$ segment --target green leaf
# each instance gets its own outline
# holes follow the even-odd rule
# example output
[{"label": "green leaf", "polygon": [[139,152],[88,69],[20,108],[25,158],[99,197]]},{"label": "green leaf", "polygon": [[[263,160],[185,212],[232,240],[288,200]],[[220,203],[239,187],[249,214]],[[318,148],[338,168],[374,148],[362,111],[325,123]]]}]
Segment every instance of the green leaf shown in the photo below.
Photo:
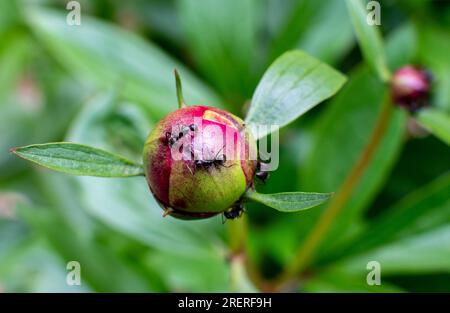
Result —
[{"label": "green leaf", "polygon": [[[345,76],[327,65],[299,50],[294,50],[285,53],[278,58],[269,68],[264,75],[257,88],[253,96],[250,108],[246,118],[247,123],[255,125],[273,125],[284,126],[291,122],[312,108],[319,103],[335,94],[342,86],[346,80]],[[268,129],[258,133],[259,139],[269,133]]]},{"label": "green leaf", "polygon": [[365,10],[361,0],[346,0],[349,12],[354,28],[355,33],[361,47],[365,60],[373,70],[377,72],[381,80],[385,82],[389,80],[391,74],[387,66],[382,39],[378,29],[375,25],[372,26],[367,23],[367,17],[368,11]]},{"label": "green leaf", "polygon": [[178,12],[185,34],[186,42],[194,59],[201,71],[218,90],[228,98],[234,100],[236,104],[241,105],[246,99],[242,98],[234,99],[240,96],[251,96],[254,80],[253,70],[255,66],[255,52],[261,51],[256,46],[257,0],[229,0],[225,1],[207,0],[202,1],[192,0],[180,0],[178,4]]},{"label": "green leaf", "polygon": [[184,95],[187,103],[200,103],[215,106],[220,106],[221,102],[213,92],[202,83],[181,64],[166,54],[158,47],[129,32],[117,27],[88,16],[83,15],[82,27],[73,27],[66,24],[66,15],[49,9],[33,8],[30,5],[27,9],[27,21],[55,58],[60,62],[75,76],[82,82],[88,82],[104,88],[110,88],[115,85],[121,94],[127,99],[144,105],[155,118],[159,118],[177,108],[175,85],[173,77],[173,69],[177,67],[183,79]]},{"label": "green leaf", "polygon": [[57,143],[37,144],[12,149],[11,151],[20,157],[38,164],[53,170],[76,175],[106,177],[127,177],[140,175],[144,175],[142,166],[126,159],[122,157],[103,150],[84,145],[66,142]]},{"label": "green leaf", "polygon": [[409,22],[405,22],[404,24],[397,28],[395,30],[388,38],[386,47],[387,59],[388,67],[394,69],[398,68],[415,60],[418,52],[418,37],[417,30],[415,25]]},{"label": "green leaf", "polygon": [[[17,32],[3,38],[9,44],[6,50],[0,50],[0,67],[3,69],[0,73],[0,98],[2,99],[14,90],[16,84],[25,68],[30,57],[30,49],[33,43],[27,36]],[[1,106],[5,105],[2,101]]]},{"label": "green leaf", "polygon": [[321,204],[328,200],[334,193],[320,193],[298,192],[290,192],[270,194],[262,194],[255,191],[248,191],[245,196],[246,198],[263,204],[267,206],[282,212],[295,212],[308,209]]},{"label": "green leaf", "polygon": [[432,133],[437,137],[443,141],[448,145],[450,145],[450,114],[441,109],[433,108],[427,108],[420,111],[416,116],[419,123]]},{"label": "green leaf", "polygon": [[446,174],[427,185],[413,192],[393,206],[387,209],[385,213],[371,221],[363,232],[358,235],[355,240],[348,242],[346,246],[327,256],[328,261],[334,260],[345,255],[360,253],[378,247],[401,237],[406,237],[425,230],[431,229],[446,223],[450,223],[450,200],[448,196],[450,193],[450,174]]},{"label": "green leaf", "polygon": [[0,279],[2,282],[2,292],[23,292],[32,293],[65,292],[69,293],[80,292],[93,292],[93,291],[83,272],[83,278],[82,285],[78,286],[75,285],[71,286],[66,283],[66,277],[67,273],[66,268],[67,261],[64,260],[50,248],[47,242],[40,237],[36,236],[35,230],[33,229],[33,236],[29,236],[25,242],[15,246],[13,250],[9,252],[6,258],[0,258]]},{"label": "green leaf", "polygon": [[445,110],[446,112],[450,112],[450,88],[447,87],[450,85],[450,59],[448,56],[448,51],[450,51],[450,33],[447,28],[442,28],[435,27],[431,21],[420,21],[417,25],[418,39],[419,43],[418,48],[418,61],[431,71],[433,76],[433,105]]},{"label": "green leaf", "polygon": [[450,271],[450,244],[450,226],[443,226],[425,233],[414,236],[410,236],[357,256],[346,259],[332,267],[339,267],[341,271],[345,272],[349,275],[356,275],[363,272],[367,275],[366,264],[370,261],[374,260],[380,263],[383,275],[419,273],[437,273]]},{"label": "green leaf", "polygon": [[20,12],[20,8],[21,4],[18,4],[18,1],[14,0],[9,1],[2,1],[0,4],[0,37],[2,37],[2,42],[0,46],[8,41],[3,41],[4,37],[4,33],[13,27],[20,23],[20,19],[21,15]]},{"label": "green leaf", "polygon": [[301,291],[312,292],[366,292],[381,293],[403,292],[401,288],[383,281],[381,285],[368,285],[366,279],[366,275],[356,275],[351,276],[346,273],[342,273],[338,271],[322,271],[310,279],[306,281]]},{"label": "green leaf", "polygon": [[222,256],[218,255],[214,259],[210,256],[200,255],[195,253],[181,256],[176,250],[170,251],[152,251],[148,256],[146,261],[153,269],[157,269],[169,286],[177,290],[189,290],[189,292],[205,292],[206,289],[209,292],[223,292],[229,283],[229,263],[224,261]]},{"label": "green leaf", "polygon": [[[155,291],[152,283],[148,282],[150,275],[146,276],[139,272],[137,265],[129,264],[127,258],[122,255],[115,252],[111,247],[111,245],[101,244],[93,238],[80,233],[80,229],[79,225],[70,220],[66,220],[68,216],[63,216],[56,212],[62,208],[52,208],[23,206],[20,210],[20,217],[26,221],[40,237],[45,239],[48,244],[53,250],[59,254],[61,264],[60,268],[65,269],[68,260],[77,260],[81,265],[83,282],[88,282],[88,287],[92,287],[99,291],[117,292],[131,290],[138,292],[144,292]],[[117,244],[117,239],[120,235],[108,232],[109,241],[115,236],[116,240],[113,244]],[[78,205],[77,210],[84,211]],[[64,177],[64,179],[69,179],[74,177]],[[116,275],[111,276],[112,270]],[[86,216],[86,211],[81,213]]]},{"label": "green leaf", "polygon": [[269,47],[269,62],[273,61],[278,56],[287,50],[294,48],[296,44],[309,29],[316,14],[321,11],[323,7],[327,5],[330,1],[295,1],[291,3],[275,1],[272,3],[268,0],[266,10],[269,12],[268,17],[273,19],[276,15],[271,13],[279,10],[283,10],[279,19],[275,37]]},{"label": "green leaf", "polygon": [[325,1],[299,1],[311,5],[318,5],[322,6],[311,13],[312,19],[302,35],[296,48],[303,50],[309,54],[329,64],[334,64],[342,58],[352,47],[354,43],[353,29],[350,21],[347,17],[347,12],[345,3],[341,0],[329,0]]}]

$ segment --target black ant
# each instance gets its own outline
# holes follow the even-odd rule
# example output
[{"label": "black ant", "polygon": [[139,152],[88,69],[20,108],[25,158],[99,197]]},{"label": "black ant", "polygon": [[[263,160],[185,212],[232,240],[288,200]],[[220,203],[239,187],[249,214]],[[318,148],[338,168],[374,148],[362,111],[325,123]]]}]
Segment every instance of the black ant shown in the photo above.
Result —
[{"label": "black ant", "polygon": [[195,160],[194,163],[196,169],[202,168],[206,170],[207,170],[214,166],[217,170],[221,166],[225,167],[226,157],[224,153],[222,156],[222,158],[217,158],[210,160]]},{"label": "black ant", "polygon": [[182,126],[181,130],[177,133],[179,134],[174,134],[170,132],[166,132],[165,135],[167,142],[171,148],[178,140],[179,140],[190,131],[195,132],[197,129],[197,125],[193,124],[192,124],[188,126]]},{"label": "black ant", "polygon": [[267,163],[266,163],[259,161],[258,161],[255,175],[264,185],[267,180],[269,176],[269,172],[267,171],[268,167]]},{"label": "black ant", "polygon": [[219,150],[216,155],[213,159],[201,160],[195,160],[194,163],[196,169],[203,169],[207,170],[213,167],[217,169],[221,167],[228,167],[230,166],[225,166],[226,160],[227,162],[226,155],[222,154],[221,158],[218,158],[219,153],[223,150],[224,146],[223,148]]},{"label": "black ant", "polygon": [[234,219],[238,218],[242,215],[245,210],[244,206],[242,202],[238,202],[231,208],[228,210],[223,212],[223,216],[227,219],[233,220]]}]

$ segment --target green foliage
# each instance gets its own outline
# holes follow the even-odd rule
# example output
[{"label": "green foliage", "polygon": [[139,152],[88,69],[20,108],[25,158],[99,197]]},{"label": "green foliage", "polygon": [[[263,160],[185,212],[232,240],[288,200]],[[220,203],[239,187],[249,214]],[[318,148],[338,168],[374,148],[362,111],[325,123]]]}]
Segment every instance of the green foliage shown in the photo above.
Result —
[{"label": "green foliage", "polygon": [[342,265],[340,265],[340,271],[347,273],[351,275],[366,274],[365,266],[369,260],[377,260],[382,266],[383,273],[387,275],[398,274],[435,272],[448,272],[450,268],[448,260],[450,256],[450,250],[447,243],[450,239],[450,226],[443,226],[425,233],[407,237],[359,255],[342,261]]},{"label": "green foliage", "polygon": [[[366,68],[357,68],[351,75],[349,82],[338,96],[334,98],[327,109],[321,116],[314,128],[315,138],[304,163],[300,168],[300,179],[301,187],[311,190],[337,190],[367,144],[367,140],[382,109],[383,103],[388,97],[386,87]],[[382,187],[397,159],[404,140],[404,130],[406,126],[406,115],[400,111],[395,111],[389,122],[387,132],[382,141],[378,150],[344,209],[332,227],[328,236],[324,241],[322,249],[323,253],[330,253],[330,248],[340,249],[339,245],[349,239],[361,226],[361,221],[365,210]],[[388,59],[392,62],[408,62],[407,54],[402,54],[400,60],[393,51],[397,52],[406,47],[399,45],[410,34],[402,29],[390,37],[387,45]],[[311,218],[299,222],[306,233],[314,224],[322,212],[311,212]],[[322,175],[316,175],[320,170]]]},{"label": "green foliage", "polygon": [[[450,200],[447,198],[450,191],[450,174],[446,174],[427,185],[411,193],[388,209],[385,213],[372,220],[368,226],[352,241],[348,242],[346,246],[341,248],[337,253],[339,255],[350,255],[370,249],[381,246],[385,243],[429,230],[435,227],[440,226],[450,221]],[[328,256],[329,259],[337,256]]]},{"label": "green foliage", "polygon": [[87,80],[104,88],[114,86],[127,98],[142,104],[156,117],[161,117],[176,108],[175,88],[173,81],[172,71],[175,67],[180,71],[186,81],[184,94],[189,103],[213,103],[220,106],[220,102],[209,89],[192,76],[185,67],[166,54],[159,48],[133,34],[126,32],[119,28],[90,17],[83,17],[83,27],[71,27],[67,25],[65,15],[55,11],[31,8],[27,12],[27,20],[32,28],[56,58],[81,81]]},{"label": "green foliage", "polygon": [[[54,1],[0,1],[0,277],[0,290],[24,292],[198,292],[261,291],[258,273],[269,286],[280,272],[290,266],[310,234],[317,231],[317,222],[340,195],[342,186],[366,149],[381,114],[389,103],[389,90],[385,83],[392,71],[406,64],[422,65],[433,72],[431,106],[411,116],[393,106],[378,146],[302,272],[288,278],[299,281],[300,292],[348,291],[367,292],[449,291],[450,160],[448,118],[450,104],[449,13],[434,1],[397,1],[382,7],[381,26],[367,26],[365,0],[211,1],[82,1],[82,26],[67,26],[65,3]],[[146,136],[161,117],[177,108],[177,95],[172,73],[175,68],[180,71],[186,103],[219,106],[245,118],[248,123],[278,124],[283,127],[280,132],[280,165],[264,184],[254,183],[258,192],[248,193],[244,217],[223,223],[221,216],[199,221],[181,221],[163,216],[160,208],[151,195],[143,177],[111,178],[66,176],[33,166],[8,152],[11,147],[22,146],[16,153],[50,168],[78,174],[105,176],[141,175],[142,149]],[[81,264],[82,286],[66,285],[67,261],[76,260]],[[368,261],[380,262],[382,285],[370,287],[366,282]],[[335,192],[332,199],[327,193],[303,193],[296,190]],[[235,250],[247,253],[246,259],[233,257]],[[44,142],[65,142],[57,145],[33,145]]]},{"label": "green foliage", "polygon": [[388,81],[390,76],[390,73],[386,63],[385,54],[381,37],[378,29],[373,25],[369,25],[367,22],[367,12],[363,5],[363,1],[359,0],[346,0],[350,17],[353,23],[356,36],[361,47],[362,52],[366,61],[371,67],[375,71],[377,72],[381,80]]},{"label": "green foliage", "polygon": [[76,175],[94,176],[103,177],[126,177],[139,175],[143,175],[143,170],[142,166],[124,158],[105,151],[84,145],[66,142],[57,143],[39,144],[16,148],[12,148],[11,152],[23,158],[53,170]]},{"label": "green foliage", "polygon": [[443,110],[433,109],[425,109],[418,113],[417,119],[422,125],[439,138],[449,145],[450,145],[450,115]]},{"label": "green foliage", "polygon": [[180,18],[186,38],[186,42],[198,67],[212,85],[216,87],[226,99],[240,106],[245,99],[241,97],[251,95],[254,78],[254,57],[256,45],[256,35],[257,1],[251,0],[238,0],[220,1],[210,0],[204,1],[182,0],[178,2]]},{"label": "green foliage", "polygon": [[[246,122],[250,124],[261,125],[273,125],[284,126],[291,122],[303,114],[322,101],[330,97],[339,90],[346,80],[344,76],[327,65],[301,51],[290,51],[279,57],[268,69],[261,80],[253,96],[251,106],[246,117]],[[268,134],[269,128],[264,132],[257,133],[261,137]]]},{"label": "green foliage", "polygon": [[264,194],[258,193],[254,191],[248,191],[245,197],[250,200],[256,201],[281,212],[295,212],[308,209],[321,204],[328,200],[333,194],[327,193],[318,193],[296,192],[281,193],[271,194]]}]

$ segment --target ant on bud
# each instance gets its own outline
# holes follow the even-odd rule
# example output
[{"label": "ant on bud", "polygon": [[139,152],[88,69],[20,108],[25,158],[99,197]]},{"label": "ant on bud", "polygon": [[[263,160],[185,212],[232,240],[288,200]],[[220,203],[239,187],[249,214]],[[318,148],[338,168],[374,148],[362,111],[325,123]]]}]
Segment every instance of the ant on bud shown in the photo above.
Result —
[{"label": "ant on bud", "polygon": [[202,168],[206,170],[207,170],[214,166],[217,170],[218,169],[222,166],[225,167],[226,157],[223,153],[221,158],[217,158],[217,157],[211,160],[195,160],[194,164],[195,164],[196,169]]},{"label": "ant on bud", "polygon": [[224,148],[223,146],[216,154],[216,155],[213,159],[197,160],[194,161],[195,169],[203,169],[208,170],[213,167],[217,169],[220,169],[220,167],[231,167],[225,165],[227,159],[225,154],[222,154],[220,158],[218,158],[219,154]]},{"label": "ant on bud", "polygon": [[181,129],[178,133],[179,134],[174,134],[170,132],[166,132],[165,134],[166,140],[169,146],[171,147],[179,140],[184,136],[190,131],[194,132],[198,129],[197,125],[193,124],[188,125],[190,126],[182,126]]},{"label": "ant on bud", "polygon": [[223,212],[223,216],[227,219],[233,220],[234,219],[238,218],[242,215],[245,210],[244,205],[240,200],[239,202],[235,204],[228,210]]},{"label": "ant on bud", "polygon": [[255,175],[264,185],[269,177],[268,164],[261,161],[260,160],[257,164],[257,166]]}]

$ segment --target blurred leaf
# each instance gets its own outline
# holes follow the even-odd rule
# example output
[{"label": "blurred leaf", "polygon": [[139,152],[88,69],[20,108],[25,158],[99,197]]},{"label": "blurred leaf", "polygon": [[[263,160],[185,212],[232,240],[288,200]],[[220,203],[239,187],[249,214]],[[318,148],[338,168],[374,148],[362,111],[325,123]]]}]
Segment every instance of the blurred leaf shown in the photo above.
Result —
[{"label": "blurred leaf", "polygon": [[386,278],[383,283],[386,282],[394,284],[400,287],[409,292],[420,292],[424,293],[425,292],[444,293],[450,291],[450,274],[446,273],[434,272],[435,273],[411,274],[406,275],[400,274],[396,275],[392,275]]},{"label": "blurred leaf", "polygon": [[[280,217],[275,216],[277,212],[269,211],[271,220],[265,225],[258,225],[254,220],[249,229],[249,255],[255,263],[263,264],[267,264],[268,260],[272,259],[280,264],[278,265],[280,266],[291,260],[296,251],[298,244],[297,235],[298,233],[296,224],[292,222],[291,214],[286,214],[279,212]],[[257,210],[248,209],[249,221],[252,222],[251,215]],[[270,272],[275,270],[273,265],[269,267]],[[302,212],[301,216],[302,216],[307,212]]]},{"label": "blurred leaf", "polygon": [[[315,16],[316,12],[320,12],[322,7],[326,6],[329,1],[312,1],[299,0],[293,1],[287,4],[289,8],[285,17],[281,20],[282,24],[279,29],[269,48],[269,55],[268,62],[270,63],[281,54],[290,49],[295,48],[295,45],[306,31],[308,30]],[[280,8],[280,1],[276,1],[276,7],[268,7],[272,10],[266,14],[272,15],[272,11],[275,11]]]},{"label": "blurred leaf", "polygon": [[433,26],[431,22],[424,22],[419,25],[417,25],[419,41],[418,58],[421,63],[430,69],[433,75],[433,101],[436,106],[443,109],[447,112],[450,112],[450,59],[448,56],[448,51],[450,51],[450,32],[446,29],[441,29]]},{"label": "blurred leaf", "polygon": [[[145,26],[146,30],[150,30],[152,37],[163,38],[166,43],[169,43],[179,49],[183,41],[183,30],[178,20],[176,5],[176,1],[163,1],[159,0],[155,1],[140,1],[142,0],[123,3],[116,3],[119,14],[125,17],[125,27],[129,19],[133,23],[131,30],[140,31]],[[99,9],[103,10],[103,5],[100,2]]]},{"label": "blurred leaf", "polygon": [[58,254],[51,250],[48,244],[41,237],[31,236],[27,240],[19,245],[16,245],[14,250],[9,253],[5,259],[0,258],[0,282],[4,292],[33,292],[37,293],[54,292],[93,292],[86,280],[82,280],[82,286],[69,286],[66,282],[67,271],[64,262]]},{"label": "blurred leaf", "polygon": [[[117,252],[117,247],[122,239],[130,242],[130,238],[121,233],[113,232],[102,223],[92,218],[83,200],[83,194],[78,182],[78,177],[63,175],[53,172],[37,172],[34,184],[45,197],[46,206],[35,207],[30,205],[21,207],[19,216],[26,220],[28,225],[50,244],[51,248],[65,261],[63,265],[70,260],[79,261],[82,268],[82,280],[98,291],[118,292],[123,291],[145,291],[160,290],[159,281],[152,269],[142,270],[140,259],[141,251],[135,251],[133,258],[136,262],[130,262],[130,257]],[[105,233],[102,238],[101,233]]]},{"label": "blurred leaf", "polygon": [[394,285],[387,283],[383,280],[381,285],[368,285],[366,279],[366,275],[352,276],[335,271],[326,271],[317,275],[316,275],[310,280],[307,281],[301,291],[312,292],[373,292],[377,293],[381,292],[383,293],[402,292],[402,289]]},{"label": "blurred leaf", "polygon": [[349,275],[356,275],[363,272],[367,275],[366,264],[370,261],[374,260],[380,263],[382,275],[414,273],[450,272],[450,244],[450,226],[447,225],[424,233],[413,236],[409,236],[389,244],[384,245],[374,250],[365,253],[342,261],[333,266],[333,268],[339,268],[339,270]]},{"label": "blurred leaf", "polygon": [[[33,118],[38,114],[33,112],[27,112],[18,100],[17,91],[21,76],[25,70],[27,66],[32,44],[28,37],[20,33],[15,33],[9,36],[3,38],[10,44],[7,48],[0,51],[0,86],[0,132],[2,136],[0,143],[0,151],[6,151],[13,145],[21,144],[25,138],[30,137],[28,130],[33,124]],[[12,158],[9,153],[0,153],[0,165],[2,167],[10,162]],[[5,170],[0,175],[0,177],[6,176],[10,166],[5,166]]]},{"label": "blurred leaf", "polygon": [[353,29],[350,21],[347,17],[347,13],[345,3],[341,0],[330,0],[326,1],[303,1],[303,3],[308,2],[308,5],[319,5],[321,6],[312,12],[313,18],[304,31],[297,45],[298,48],[303,50],[309,54],[327,63],[333,64],[342,58],[344,54],[348,52],[354,42]]},{"label": "blurred leaf", "polygon": [[55,143],[39,144],[16,148],[12,149],[11,151],[22,158],[53,170],[76,175],[107,177],[124,177],[144,175],[142,166],[112,153],[92,147],[75,143],[63,142]]},{"label": "blurred leaf", "polygon": [[[8,31],[9,29],[17,24],[19,20],[19,10],[18,5],[16,0],[11,0],[9,1],[1,1],[0,4],[0,38],[4,36],[4,33]],[[1,44],[4,44],[2,43],[4,42],[0,43],[0,50],[1,48]]]},{"label": "blurred leaf", "polygon": [[333,260],[345,255],[359,253],[387,243],[400,237],[407,237],[423,231],[428,230],[446,223],[450,223],[450,200],[448,196],[450,193],[450,174],[446,174],[420,189],[414,191],[392,207],[388,208],[385,213],[369,222],[364,231],[354,241],[350,241],[347,245],[335,253],[327,256],[327,260]]},{"label": "blurred leaf", "polygon": [[[247,123],[255,125],[273,125],[284,126],[291,122],[319,103],[335,94],[342,86],[347,78],[327,65],[299,50],[287,52],[278,58],[268,69],[261,80],[253,96],[251,105],[246,118]],[[258,133],[260,138],[268,134],[269,129],[264,129],[265,132]]]},{"label": "blurred leaf", "polygon": [[[9,43],[0,53],[0,66],[2,70],[0,76],[0,132],[2,136],[0,143],[0,150],[6,151],[13,146],[26,145],[36,142],[42,142],[59,140],[62,132],[68,124],[68,120],[72,117],[80,100],[86,95],[87,90],[81,89],[79,84],[70,79],[66,75],[62,74],[61,69],[47,58],[33,38],[20,31],[15,31],[2,38]],[[25,163],[8,153],[1,153],[0,158],[0,179],[10,176],[24,168]]]},{"label": "blurred leaf", "polygon": [[355,33],[359,43],[366,62],[379,76],[382,81],[389,81],[390,73],[386,62],[382,39],[378,29],[375,25],[372,26],[368,24],[366,19],[369,13],[365,9],[361,0],[346,0],[349,12],[354,28]]},{"label": "blurred leaf", "polygon": [[[0,260],[8,256],[14,248],[24,242],[27,237],[27,230],[23,222],[12,219],[0,218]],[[0,202],[6,202],[6,200],[1,198],[5,196],[0,194]],[[2,204],[3,206],[3,211],[6,204]]]},{"label": "blurred leaf", "polygon": [[[448,146],[434,136],[428,136],[407,141],[403,147],[400,157],[384,185],[382,191],[367,213],[368,219],[372,218],[374,214],[378,214],[387,210],[392,204],[397,202],[404,198],[407,194],[420,189],[426,184],[432,181],[449,170],[450,156],[450,150]],[[424,166],[418,166],[419,163]]]},{"label": "blurred leaf", "polygon": [[97,93],[87,101],[82,109],[74,120],[66,135],[69,138],[82,138],[88,144],[94,145],[101,149],[108,150],[113,146],[115,150],[112,152],[125,156],[129,159],[136,162],[142,162],[142,148],[149,131],[152,127],[152,123],[147,119],[142,108],[134,103],[124,101],[118,97],[115,91]]},{"label": "blurred leaf", "polygon": [[[2,39],[8,42],[8,47],[2,51],[0,49],[0,67],[3,69],[0,73],[0,99],[4,99],[11,91],[13,89],[26,65],[30,54],[30,49],[32,44],[27,36],[26,36],[18,32],[9,35]],[[4,106],[6,104],[2,101],[0,106]]]},{"label": "blurred leaf", "polygon": [[[301,184],[299,188],[311,190],[338,190],[340,185],[361,154],[367,143],[367,139],[373,129],[375,121],[381,110],[385,90],[380,82],[366,69],[361,69],[353,74],[351,79],[340,95],[335,98],[319,120],[317,125],[315,141],[306,161],[301,167]],[[386,178],[398,155],[402,144],[406,117],[403,112],[395,111],[389,122],[386,133],[366,170],[341,213],[335,220],[323,245],[328,245],[324,250],[329,250],[330,246],[346,240],[348,235],[356,229],[361,217],[362,211],[371,201]],[[316,210],[316,212],[309,212],[310,218],[299,221],[301,229],[307,232],[324,210]]]},{"label": "blurred leaf", "polygon": [[211,91],[200,82],[181,65],[155,46],[131,33],[126,32],[119,28],[87,16],[83,16],[82,26],[69,26],[66,22],[66,15],[54,11],[34,8],[27,8],[27,21],[59,61],[63,64],[82,81],[91,81],[100,86],[109,88],[114,84],[127,99],[143,104],[153,114],[155,118],[159,118],[176,108],[176,100],[175,85],[172,74],[175,67],[179,70],[184,80],[185,97],[188,103],[202,103],[211,105],[220,106],[220,102]]},{"label": "blurred leaf", "polygon": [[113,254],[111,250],[92,239],[87,239],[77,234],[79,230],[75,228],[62,216],[50,209],[42,208],[33,208],[24,206],[21,211],[22,215],[31,226],[42,235],[61,256],[64,261],[60,266],[65,269],[66,262],[73,260],[80,262],[82,274],[82,279],[86,281],[89,285],[98,290],[113,292],[128,291],[132,290],[136,292],[151,291],[152,288],[145,278],[138,274],[136,269],[126,264],[126,260],[121,259],[118,255]]},{"label": "blurred leaf", "polygon": [[244,99],[238,97],[250,96],[253,86],[254,76],[252,72],[256,61],[255,54],[258,50],[256,46],[256,17],[258,1],[250,0],[230,0],[226,1],[206,0],[202,1],[190,0],[180,0],[178,4],[180,18],[186,35],[186,42],[196,62],[209,81],[216,86],[221,93],[241,104]]},{"label": "blurred leaf", "polygon": [[[298,188],[310,190],[337,190],[366,146],[368,138],[373,128],[387,95],[386,86],[365,67],[360,67],[351,74],[349,82],[338,96],[333,99],[315,125],[312,146],[305,161],[300,168],[300,184]],[[362,226],[363,212],[378,193],[398,157],[404,141],[404,135],[406,124],[406,113],[396,110],[390,119],[385,135],[364,174],[340,214],[335,220],[318,253],[318,258],[325,257],[333,249],[339,250],[339,245],[350,239],[358,233]],[[387,47],[388,57],[394,63],[407,61],[408,54],[404,54],[405,58],[400,58],[397,49],[410,48],[399,44],[406,37],[410,36],[410,32],[405,31],[405,27],[401,27],[389,38]],[[316,222],[324,208],[307,212],[298,221],[298,227],[302,236],[306,236]]]},{"label": "blurred leaf", "polygon": [[389,68],[395,69],[408,63],[416,59],[418,51],[418,36],[416,26],[412,23],[406,22],[400,26],[389,36],[387,41],[386,50],[388,57],[387,61]]},{"label": "blurred leaf", "polygon": [[308,209],[321,204],[328,200],[333,194],[331,193],[320,193],[298,192],[290,192],[271,194],[262,194],[255,191],[248,191],[245,196],[247,199],[255,201],[282,212],[297,212],[303,210]]},{"label": "blurred leaf", "polygon": [[417,115],[417,119],[422,126],[423,126],[437,137],[443,141],[448,145],[450,145],[450,114],[444,111],[445,110],[441,110],[434,108],[427,108],[420,111]]},{"label": "blurred leaf", "polygon": [[259,292],[257,288],[252,282],[249,277],[248,272],[246,268],[246,262],[244,258],[238,256],[230,259],[230,288],[227,292],[242,293],[254,293]]},{"label": "blurred leaf", "polygon": [[227,292],[226,286],[229,284],[229,265],[222,256],[218,255],[213,259],[194,254],[190,255],[186,255],[182,257],[176,252],[157,251],[148,254],[146,262],[153,268],[158,269],[159,272],[164,274],[163,278],[166,283],[173,288],[173,292]]}]

